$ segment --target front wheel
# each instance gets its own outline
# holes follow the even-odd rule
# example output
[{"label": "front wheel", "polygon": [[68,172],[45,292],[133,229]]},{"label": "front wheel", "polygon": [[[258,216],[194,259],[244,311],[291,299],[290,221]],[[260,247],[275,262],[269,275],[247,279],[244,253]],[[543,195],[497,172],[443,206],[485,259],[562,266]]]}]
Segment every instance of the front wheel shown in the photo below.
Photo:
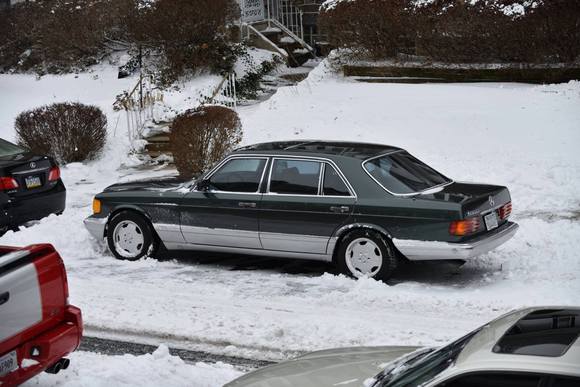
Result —
[{"label": "front wheel", "polygon": [[152,255],[156,247],[155,237],[149,222],[142,216],[134,212],[126,211],[114,216],[109,223],[107,231],[107,241],[110,250],[117,259],[135,261],[147,255]]},{"label": "front wheel", "polygon": [[393,247],[387,239],[377,232],[370,230],[365,230],[361,229],[350,232],[341,242],[337,251],[337,258],[338,264],[342,272],[355,278],[368,277],[380,280],[386,280],[391,277],[397,267],[398,259]]}]

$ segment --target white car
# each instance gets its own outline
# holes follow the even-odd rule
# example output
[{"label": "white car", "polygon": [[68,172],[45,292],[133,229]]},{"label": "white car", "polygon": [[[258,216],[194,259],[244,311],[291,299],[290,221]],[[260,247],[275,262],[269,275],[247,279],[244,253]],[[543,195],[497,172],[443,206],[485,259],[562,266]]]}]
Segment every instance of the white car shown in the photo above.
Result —
[{"label": "white car", "polygon": [[369,347],[347,348],[314,352],[298,358],[273,365],[249,373],[225,386],[230,387],[347,387],[356,386],[381,387],[580,387],[580,307],[538,307],[513,311],[477,329],[463,337],[441,348],[393,347]]}]

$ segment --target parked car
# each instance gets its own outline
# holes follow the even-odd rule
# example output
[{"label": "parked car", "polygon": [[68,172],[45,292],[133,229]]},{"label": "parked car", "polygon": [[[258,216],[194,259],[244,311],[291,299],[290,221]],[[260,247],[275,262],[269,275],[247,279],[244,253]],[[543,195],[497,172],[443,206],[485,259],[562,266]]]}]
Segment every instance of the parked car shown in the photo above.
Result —
[{"label": "parked car", "polygon": [[41,219],[51,214],[60,214],[65,210],[66,194],[66,189],[60,177],[60,169],[53,159],[47,156],[35,154],[5,140],[0,139],[0,235],[9,229],[14,229],[30,221]]},{"label": "parked car", "polygon": [[20,249],[11,247],[0,247],[0,385],[4,387],[17,386],[41,372],[57,373],[69,366],[70,361],[64,357],[79,346],[83,329],[81,311],[68,303],[69,294],[65,267],[61,258],[51,245],[35,245]]},{"label": "parked car", "polygon": [[229,252],[336,262],[344,272],[356,277],[365,276],[387,279],[401,260],[466,260],[496,248],[515,235],[518,225],[508,220],[512,206],[508,189],[502,186],[454,182],[400,148],[373,144],[311,141],[257,144],[238,149],[194,183],[176,180],[146,181],[112,185],[96,196],[93,205],[94,214],[85,220],[86,227],[99,240],[106,238],[111,252],[119,259],[134,260],[153,253],[161,242],[169,250],[193,250]]},{"label": "parked car", "polygon": [[538,308],[520,309],[507,314],[441,348],[397,347],[361,347],[327,350],[310,353],[292,360],[275,364],[247,374],[230,383],[225,387],[323,387],[327,386],[412,387],[579,387],[580,381],[580,308]]}]

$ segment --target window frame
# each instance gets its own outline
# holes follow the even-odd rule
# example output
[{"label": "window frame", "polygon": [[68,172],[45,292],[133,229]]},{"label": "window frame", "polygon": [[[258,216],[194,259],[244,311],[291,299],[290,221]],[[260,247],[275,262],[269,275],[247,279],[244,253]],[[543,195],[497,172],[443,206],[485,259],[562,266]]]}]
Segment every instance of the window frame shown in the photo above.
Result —
[{"label": "window frame", "polygon": [[[322,158],[298,156],[278,155],[280,156],[272,155],[269,167],[265,195],[287,196],[304,197],[315,197],[338,198],[357,198],[356,193],[338,166],[331,160]],[[272,175],[274,164],[276,160],[300,161],[313,162],[318,162],[320,165],[317,194],[296,194],[271,192],[270,189]],[[324,195],[323,193],[324,175],[327,164],[334,168],[345,185],[349,192],[349,196],[329,195]]]},{"label": "window frame", "polygon": [[[328,162],[324,162],[323,167],[321,174],[321,183],[319,189],[319,194],[324,197],[345,198],[351,198],[356,196],[353,194],[349,184],[347,182],[341,171],[335,166]],[[324,194],[325,175],[327,165],[334,169],[340,179],[343,183],[350,195],[330,195]]]},{"label": "window frame", "polygon": [[[266,190],[266,194],[272,195],[283,196],[290,196],[311,197],[315,197],[320,196],[321,182],[324,163],[323,161],[315,159],[289,158],[285,157],[272,157],[270,168],[268,176],[268,180]],[[318,185],[317,190],[317,194],[307,194],[287,193],[283,193],[271,192],[272,172],[273,174],[274,165],[277,160],[297,161],[310,162],[315,162],[319,164]]]},{"label": "window frame", "polygon": [[[211,177],[215,175],[224,166],[229,162],[239,159],[252,159],[265,160],[265,161],[256,192],[229,191],[217,190],[210,189],[209,192],[216,193],[223,193],[244,194],[255,195],[261,193],[261,189],[264,179],[265,173],[269,165],[269,156],[258,155],[252,156],[254,155],[237,155],[233,156],[227,157],[220,162],[220,163],[204,176],[200,180],[210,180],[211,182]],[[200,192],[205,192],[203,191],[198,191],[196,183],[195,191]]]},{"label": "window frame", "polygon": [[415,196],[422,193],[447,186],[454,183],[455,181],[441,174],[443,176],[449,180],[448,182],[442,183],[426,189],[421,191],[414,192],[408,193],[397,193],[393,192],[388,189],[382,184],[369,172],[365,166],[365,164],[374,160],[387,156],[398,153],[407,152],[400,148],[399,150],[390,151],[364,160],[361,164],[363,171],[377,184],[385,191],[390,194],[394,196],[403,197],[408,197]]}]

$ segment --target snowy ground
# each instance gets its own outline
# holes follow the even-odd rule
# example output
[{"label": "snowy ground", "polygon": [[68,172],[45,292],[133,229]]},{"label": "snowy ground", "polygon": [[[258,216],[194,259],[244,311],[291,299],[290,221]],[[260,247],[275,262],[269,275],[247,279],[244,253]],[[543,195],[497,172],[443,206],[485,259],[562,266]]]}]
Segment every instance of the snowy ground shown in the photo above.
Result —
[{"label": "snowy ground", "polygon": [[[138,169],[136,160],[125,156],[128,145],[124,135],[124,119],[108,107],[121,88],[119,81],[104,82],[106,70],[94,81],[89,75],[80,83],[73,77],[36,79],[27,76],[0,75],[0,134],[10,140],[13,120],[18,111],[42,103],[71,98],[82,102],[99,104],[107,111],[111,127],[110,142],[102,161],[63,167],[62,174],[69,193],[67,210],[62,217],[50,217],[21,232],[5,234],[0,243],[18,245],[42,242],[52,242],[66,259],[72,302],[82,308],[88,334],[131,339],[258,358],[279,359],[304,351],[337,346],[391,344],[438,344],[451,339],[513,307],[542,304],[577,304],[580,290],[580,254],[577,241],[580,234],[580,154],[580,82],[542,87],[512,84],[447,84],[409,85],[360,83],[326,74],[322,65],[298,86],[284,88],[263,104],[239,108],[245,131],[244,142],[312,138],[380,142],[403,147],[454,179],[505,184],[511,189],[514,206],[513,219],[522,226],[515,238],[504,246],[472,262],[453,275],[448,268],[419,265],[408,268],[387,284],[369,280],[356,281],[340,275],[325,273],[331,267],[303,262],[291,270],[281,269],[280,261],[234,258],[212,260],[210,256],[194,256],[166,261],[117,262],[92,240],[82,226],[82,219],[89,215],[92,196],[111,182],[172,173]],[[40,381],[47,384],[67,381],[45,375]],[[80,362],[89,362],[93,355],[79,354]]]},{"label": "snowy ground", "polygon": [[140,386],[160,386],[175,387],[179,386],[212,387],[220,386],[243,374],[230,366],[220,363],[211,365],[202,363],[193,364],[187,364],[178,357],[170,355],[167,346],[161,346],[154,353],[141,356],[126,355],[122,356],[107,356],[85,352],[76,352],[70,355],[71,365],[67,370],[56,375],[42,374],[22,385],[28,387],[40,386],[45,387],[61,386],[66,387],[117,387]]}]

